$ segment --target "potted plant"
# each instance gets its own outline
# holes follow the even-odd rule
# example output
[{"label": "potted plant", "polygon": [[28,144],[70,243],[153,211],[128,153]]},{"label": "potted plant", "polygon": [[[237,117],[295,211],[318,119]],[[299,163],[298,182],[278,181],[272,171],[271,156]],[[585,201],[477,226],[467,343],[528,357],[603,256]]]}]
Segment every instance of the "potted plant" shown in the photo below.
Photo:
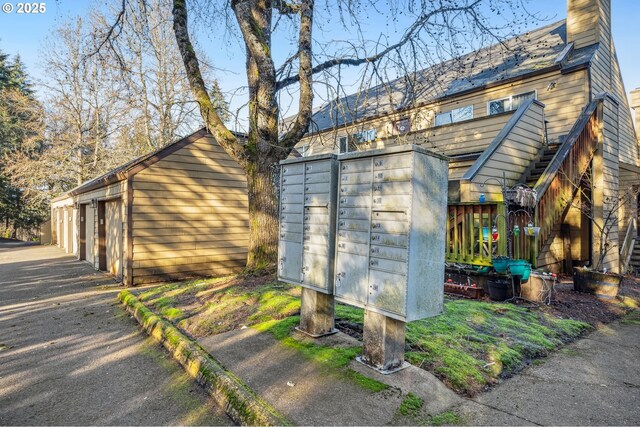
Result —
[{"label": "potted plant", "polygon": [[592,187],[589,172],[577,189],[577,196],[573,199],[571,204],[579,210],[592,224],[593,235],[592,266],[574,267],[573,272],[574,290],[593,294],[599,299],[610,300],[617,296],[623,275],[615,273],[607,269],[606,265],[610,263],[609,258],[618,251],[617,233],[618,217],[625,207],[631,207],[635,202],[638,192],[634,188],[620,189],[617,194],[605,196],[600,204],[593,199],[591,191]]}]

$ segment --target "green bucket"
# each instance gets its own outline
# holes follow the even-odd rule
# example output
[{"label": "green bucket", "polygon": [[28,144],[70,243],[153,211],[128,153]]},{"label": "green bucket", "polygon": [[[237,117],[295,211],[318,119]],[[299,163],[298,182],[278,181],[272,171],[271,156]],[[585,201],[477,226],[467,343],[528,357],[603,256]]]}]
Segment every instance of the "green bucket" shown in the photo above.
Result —
[{"label": "green bucket", "polygon": [[524,260],[519,259],[517,260],[510,260],[508,263],[508,270],[512,276],[520,277],[522,281],[526,281],[529,279],[531,270],[531,264]]},{"label": "green bucket", "polygon": [[507,270],[507,268],[510,258],[505,256],[500,256],[492,258],[493,267],[497,273],[505,273]]}]

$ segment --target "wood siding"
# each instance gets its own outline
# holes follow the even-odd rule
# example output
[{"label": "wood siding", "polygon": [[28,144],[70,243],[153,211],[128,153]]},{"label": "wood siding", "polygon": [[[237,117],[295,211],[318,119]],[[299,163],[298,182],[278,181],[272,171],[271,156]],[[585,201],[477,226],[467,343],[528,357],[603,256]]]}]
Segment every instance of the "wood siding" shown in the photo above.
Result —
[{"label": "wood siding", "polygon": [[55,244],[60,248],[64,250],[68,253],[77,253],[77,244],[74,245],[74,237],[78,235],[74,230],[74,226],[78,223],[75,219],[76,215],[76,209],[73,208],[74,201],[72,197],[68,197],[52,202],[52,211],[51,223],[53,233],[55,234],[56,240]]},{"label": "wood siding", "polygon": [[591,45],[600,42],[606,42],[610,37],[610,0],[568,0],[567,11],[567,43],[573,42],[576,49]]},{"label": "wood siding", "polygon": [[[502,201],[501,189],[497,183],[501,182],[504,174],[507,186],[512,186],[520,181],[530,164],[536,157],[544,145],[544,122],[545,116],[543,107],[539,103],[533,102],[515,124],[496,149],[481,167],[471,180],[461,182],[461,188],[460,192],[461,202],[477,202],[481,193],[485,193],[487,201]],[[476,161],[482,162],[482,158]]]},{"label": "wood siding", "polygon": [[133,245],[133,284],[198,276],[221,275],[239,271],[246,263],[249,219],[246,180],[244,172],[224,151],[211,136],[205,136],[141,171],[133,177],[132,231]]},{"label": "wood siding", "polygon": [[[619,174],[618,147],[617,143],[618,137],[618,104],[608,96],[604,101],[601,112],[602,126],[600,138],[601,144],[593,161],[594,176],[593,183],[594,190],[592,198],[597,214],[597,222],[605,226],[604,220],[612,209],[617,209],[616,205],[619,194]],[[618,222],[612,225],[608,238],[608,244],[613,245],[601,267],[613,272],[617,272],[619,267],[619,249]],[[593,260],[597,262],[600,234],[595,225],[593,231]]]},{"label": "wood siding", "polygon": [[[492,100],[535,90],[539,101],[546,105],[545,112],[549,121],[547,129],[550,142],[556,142],[571,129],[582,109],[589,101],[589,83],[586,70],[578,70],[564,75],[558,70],[472,93],[456,96],[394,115],[388,115],[332,130],[310,135],[303,138],[297,146],[310,145],[312,154],[331,152],[338,152],[337,140],[360,130],[375,128],[377,132],[377,140],[372,144],[363,144],[362,149],[382,148],[385,143],[407,143],[409,139],[419,138],[416,134],[424,132],[423,138],[428,138],[430,132],[440,132],[433,125],[434,113],[472,105],[474,118],[487,117],[487,103]],[[405,135],[397,135],[392,124],[404,116],[410,118],[412,131]],[[452,125],[454,132],[456,128],[466,126],[465,122]],[[472,152],[461,147],[461,152]],[[553,82],[553,87],[548,86]]]},{"label": "wood siding", "polygon": [[[619,105],[618,143],[619,147],[619,157],[620,161],[640,167],[638,148],[638,141],[633,123],[633,119],[622,77],[613,41],[609,33],[603,32],[602,41],[591,63],[591,96],[603,93],[609,93]],[[608,18],[609,11],[603,10]]]},{"label": "wood siding", "polygon": [[85,204],[86,208],[85,209],[86,214],[84,223],[85,231],[85,260],[94,266],[95,258],[95,238],[96,234],[95,221],[96,209],[89,204]]}]

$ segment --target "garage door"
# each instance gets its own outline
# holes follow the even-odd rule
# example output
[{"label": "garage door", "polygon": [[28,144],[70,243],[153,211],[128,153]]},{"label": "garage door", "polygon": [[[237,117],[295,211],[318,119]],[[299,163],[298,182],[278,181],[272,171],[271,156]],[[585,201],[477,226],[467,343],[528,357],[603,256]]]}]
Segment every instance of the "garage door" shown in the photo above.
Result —
[{"label": "garage door", "polygon": [[95,208],[92,208],[90,205],[86,205],[85,212],[85,219],[84,223],[85,229],[85,260],[92,264],[94,263],[95,259],[94,255],[95,249],[94,241],[95,237],[95,230],[94,226],[95,222]]},{"label": "garage door", "polygon": [[122,214],[122,204],[120,200],[108,201],[105,204],[105,237],[106,257],[107,271],[119,278],[122,278],[122,255],[123,251]]}]

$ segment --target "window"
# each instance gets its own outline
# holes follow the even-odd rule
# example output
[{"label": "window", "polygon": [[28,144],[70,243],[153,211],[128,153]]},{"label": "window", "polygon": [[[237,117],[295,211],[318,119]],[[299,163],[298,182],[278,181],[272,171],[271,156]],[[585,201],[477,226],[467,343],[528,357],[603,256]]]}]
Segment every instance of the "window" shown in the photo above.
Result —
[{"label": "window", "polygon": [[473,106],[472,105],[468,106],[459,108],[446,112],[439,113],[435,115],[435,126],[439,126],[453,123],[471,119],[473,118]]},{"label": "window", "polygon": [[508,111],[516,110],[525,101],[529,99],[536,99],[536,93],[537,92],[533,91],[523,93],[504,98],[491,101],[488,102],[488,114],[491,115],[502,113]]},{"label": "window", "polygon": [[303,157],[307,157],[311,155],[312,153],[311,146],[310,144],[306,144],[301,146],[297,149],[301,156]]},{"label": "window", "polygon": [[339,152],[340,154],[350,152],[357,151],[357,147],[355,143],[352,138],[344,137],[340,137],[339,140]]},{"label": "window", "polygon": [[376,133],[376,129],[372,129],[364,131],[358,132],[352,134],[348,137],[340,137],[338,140],[339,152],[342,153],[357,151],[358,149],[357,145],[369,143],[375,141],[377,132]]},{"label": "window", "polygon": [[375,141],[376,137],[376,129],[369,129],[369,130],[357,132],[351,135],[349,139],[353,140],[355,144],[359,144],[372,142]]}]

